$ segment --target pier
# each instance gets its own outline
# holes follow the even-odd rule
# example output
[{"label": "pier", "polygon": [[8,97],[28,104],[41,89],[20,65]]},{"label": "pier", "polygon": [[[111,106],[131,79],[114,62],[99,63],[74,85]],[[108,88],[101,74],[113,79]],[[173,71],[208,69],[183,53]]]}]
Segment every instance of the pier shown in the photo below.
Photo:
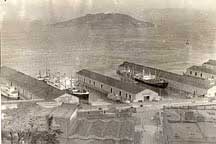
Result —
[{"label": "pier", "polygon": [[[213,85],[211,85],[210,81],[206,80],[207,79],[198,78],[185,75],[182,75],[166,71],[151,67],[144,66],[142,65],[129,62],[124,62],[124,63],[120,65],[118,70],[117,71],[118,74],[122,76],[130,78],[130,76],[138,73],[142,73],[143,70],[149,73],[155,74],[158,77],[167,81],[168,81],[168,88],[179,90],[185,92],[189,94],[200,96],[204,96],[207,92]],[[129,74],[126,72],[124,71],[130,71]]]}]

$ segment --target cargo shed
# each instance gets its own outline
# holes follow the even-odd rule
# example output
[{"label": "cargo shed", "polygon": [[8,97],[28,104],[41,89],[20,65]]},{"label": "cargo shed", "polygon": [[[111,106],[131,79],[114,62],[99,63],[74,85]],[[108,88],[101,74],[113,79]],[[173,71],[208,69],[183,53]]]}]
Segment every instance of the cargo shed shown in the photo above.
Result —
[{"label": "cargo shed", "polygon": [[78,81],[82,84],[88,87],[90,87],[106,94],[110,94],[110,93],[121,98],[121,101],[140,102],[147,100],[152,100],[154,96],[155,97],[159,96],[158,95],[157,93],[153,91],[137,85],[130,83],[126,83],[120,80],[115,79],[98,73],[86,69],[80,70],[82,71],[77,72],[78,77]]}]

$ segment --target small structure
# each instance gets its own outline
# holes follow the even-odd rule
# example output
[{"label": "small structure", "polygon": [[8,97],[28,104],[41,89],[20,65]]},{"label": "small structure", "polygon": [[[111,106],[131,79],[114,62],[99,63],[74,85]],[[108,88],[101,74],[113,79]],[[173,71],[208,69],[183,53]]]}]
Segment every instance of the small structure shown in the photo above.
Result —
[{"label": "small structure", "polygon": [[204,63],[200,66],[192,66],[188,68],[185,74],[189,76],[200,78],[211,81],[211,83],[216,84],[215,81],[216,83],[216,60],[208,60],[208,61]]},{"label": "small structure", "polygon": [[88,87],[90,87],[106,94],[110,94],[110,93],[116,96],[120,97],[121,101],[127,101],[134,102],[143,101],[146,99],[152,100],[152,96],[156,96],[158,94],[153,91],[150,90],[143,87],[138,86],[134,84],[128,83],[126,83],[122,81],[94,72],[84,69],[78,72],[77,73],[78,77],[78,81],[82,84]]},{"label": "small structure", "polygon": [[146,89],[136,95],[135,97],[136,97],[134,101],[135,102],[151,101],[155,101],[154,100],[156,101],[161,99],[160,98],[158,95],[159,94],[149,89]]},{"label": "small structure", "polygon": [[205,79],[212,80],[216,80],[216,70],[212,69],[208,68],[210,67],[200,66],[192,66],[188,68],[185,74],[191,76]]}]

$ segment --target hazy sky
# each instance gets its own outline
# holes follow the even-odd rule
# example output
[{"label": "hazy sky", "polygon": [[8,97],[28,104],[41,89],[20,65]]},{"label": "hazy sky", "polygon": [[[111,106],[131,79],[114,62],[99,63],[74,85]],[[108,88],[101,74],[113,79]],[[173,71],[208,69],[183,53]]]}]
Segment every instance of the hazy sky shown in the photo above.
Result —
[{"label": "hazy sky", "polygon": [[159,8],[188,8],[214,10],[216,9],[216,0],[7,0],[5,3],[4,0],[0,0],[0,22],[3,18],[7,20],[18,20],[27,19],[32,20],[39,19],[45,21],[59,21],[68,19],[76,17],[81,15],[85,15],[87,13],[110,12],[119,12],[129,14],[137,14],[142,13],[144,9]]}]

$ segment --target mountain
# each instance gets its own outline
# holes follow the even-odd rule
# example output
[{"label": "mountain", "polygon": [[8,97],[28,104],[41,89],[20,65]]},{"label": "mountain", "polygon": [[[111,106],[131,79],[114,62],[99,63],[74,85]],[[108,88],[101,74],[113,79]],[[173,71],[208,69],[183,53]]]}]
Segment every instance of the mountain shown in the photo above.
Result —
[{"label": "mountain", "polygon": [[97,13],[99,14],[88,14],[84,16],[80,17],[70,20],[62,22],[57,23],[52,26],[57,27],[85,27],[87,26],[92,28],[93,29],[102,28],[106,29],[125,28],[139,28],[152,27],[155,25],[149,22],[145,22],[140,20],[138,20],[128,15],[116,13],[110,13],[106,14],[102,13]]}]

